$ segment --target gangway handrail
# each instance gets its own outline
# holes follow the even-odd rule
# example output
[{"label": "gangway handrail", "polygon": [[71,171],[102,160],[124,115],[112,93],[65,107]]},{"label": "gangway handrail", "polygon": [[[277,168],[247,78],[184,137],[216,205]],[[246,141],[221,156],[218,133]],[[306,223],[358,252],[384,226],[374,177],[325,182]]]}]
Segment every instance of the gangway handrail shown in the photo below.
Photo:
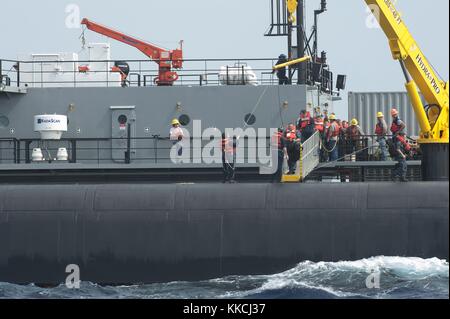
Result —
[{"label": "gangway handrail", "polygon": [[321,139],[320,132],[316,131],[311,137],[301,144],[300,151],[300,159],[297,163],[296,173],[292,175],[283,175],[282,182],[287,183],[296,183],[304,181],[307,176],[316,169],[316,168],[320,163],[320,147]]},{"label": "gangway handrail", "polygon": [[300,159],[302,171],[301,181],[302,181],[319,165],[320,161],[320,140],[321,142],[320,132],[316,131],[309,139],[302,144],[302,155]]}]

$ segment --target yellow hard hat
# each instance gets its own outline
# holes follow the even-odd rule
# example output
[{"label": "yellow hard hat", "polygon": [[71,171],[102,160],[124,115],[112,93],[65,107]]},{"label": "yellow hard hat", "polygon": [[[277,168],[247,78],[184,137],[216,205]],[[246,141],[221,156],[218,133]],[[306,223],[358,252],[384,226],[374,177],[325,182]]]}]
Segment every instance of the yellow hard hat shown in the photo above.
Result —
[{"label": "yellow hard hat", "polygon": [[172,121],[172,125],[180,125],[180,123],[178,119],[173,119]]},{"label": "yellow hard hat", "polygon": [[381,118],[385,116],[384,115],[382,112],[378,112],[377,114],[377,118]]},{"label": "yellow hard hat", "polygon": [[331,114],[329,117],[329,120],[336,120],[336,115],[335,114]]},{"label": "yellow hard hat", "polygon": [[357,119],[353,119],[351,122],[352,127],[353,126],[357,126],[359,123]]}]

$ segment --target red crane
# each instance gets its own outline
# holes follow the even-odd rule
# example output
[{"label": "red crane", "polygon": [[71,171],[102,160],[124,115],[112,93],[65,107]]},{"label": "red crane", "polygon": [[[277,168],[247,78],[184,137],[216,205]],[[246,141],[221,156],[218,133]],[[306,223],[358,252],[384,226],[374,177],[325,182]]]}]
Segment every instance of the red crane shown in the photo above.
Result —
[{"label": "red crane", "polygon": [[182,42],[180,42],[180,49],[170,50],[170,51],[127,35],[96,23],[85,18],[80,22],[90,30],[116,40],[134,47],[142,52],[151,59],[155,61],[159,66],[159,74],[155,81],[158,86],[171,86],[179,77],[177,73],[171,70],[173,69],[171,68],[178,69],[182,68],[183,62],[183,57]]}]

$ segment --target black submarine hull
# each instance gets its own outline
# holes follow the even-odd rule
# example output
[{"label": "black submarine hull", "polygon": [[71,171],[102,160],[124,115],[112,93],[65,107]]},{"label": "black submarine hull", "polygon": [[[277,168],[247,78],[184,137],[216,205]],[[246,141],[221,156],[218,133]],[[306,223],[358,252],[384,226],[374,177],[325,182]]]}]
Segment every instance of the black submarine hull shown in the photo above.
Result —
[{"label": "black submarine hull", "polygon": [[188,280],[201,280],[231,275],[264,274],[282,272],[305,260],[322,261],[357,260],[378,255],[449,259],[449,182],[421,182],[400,184],[387,183],[323,184],[160,184],[75,185],[0,185],[0,282],[48,284],[60,284],[65,282],[67,264],[79,265],[81,280],[104,284],[149,283]]}]

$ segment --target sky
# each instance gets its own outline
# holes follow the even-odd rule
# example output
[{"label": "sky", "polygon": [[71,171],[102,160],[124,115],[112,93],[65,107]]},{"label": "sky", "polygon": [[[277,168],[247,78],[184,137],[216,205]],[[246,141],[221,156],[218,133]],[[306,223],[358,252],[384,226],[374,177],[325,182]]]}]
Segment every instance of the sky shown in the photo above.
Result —
[{"label": "sky", "polygon": [[[275,58],[286,49],[286,38],[263,37],[270,24],[270,0],[126,0],[38,0],[23,0],[11,1],[1,0],[1,11],[0,28],[3,32],[0,44],[0,58],[16,59],[19,53],[77,52],[81,50],[80,34],[82,29],[71,28],[73,5],[80,9],[80,17],[86,17],[129,34],[169,48],[175,48],[179,40],[184,40],[184,58]],[[328,11],[320,17],[319,51],[327,51],[330,64],[335,74],[347,74],[347,91],[359,92],[366,91],[404,91],[404,79],[397,62],[392,60],[387,40],[381,29],[366,27],[369,16],[365,2],[361,0],[328,0]],[[397,0],[397,6],[411,32],[430,61],[444,79],[449,79],[449,0]],[[113,60],[146,59],[138,50],[111,40]],[[306,0],[308,30],[311,25],[313,10],[319,8],[320,0]],[[104,42],[105,38],[89,32],[87,39],[91,42]],[[345,98],[337,107],[346,111],[347,107]]]}]

